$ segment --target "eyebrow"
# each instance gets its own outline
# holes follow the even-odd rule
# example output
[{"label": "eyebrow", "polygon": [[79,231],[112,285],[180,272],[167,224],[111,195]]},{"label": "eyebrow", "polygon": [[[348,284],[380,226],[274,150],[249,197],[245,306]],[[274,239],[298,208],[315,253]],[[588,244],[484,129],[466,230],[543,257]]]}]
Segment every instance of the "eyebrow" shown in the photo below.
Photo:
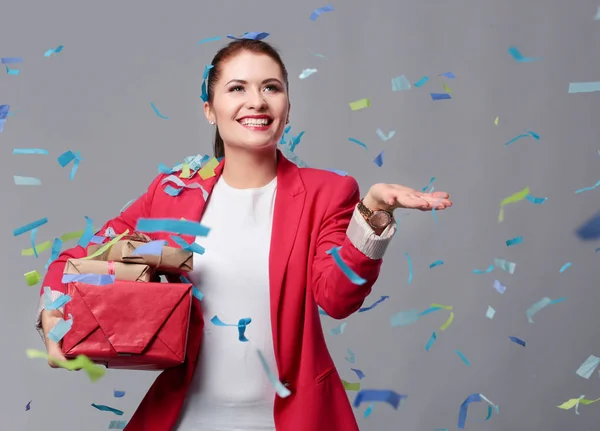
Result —
[{"label": "eyebrow", "polygon": [[[275,78],[269,78],[262,81],[262,83],[263,85],[270,82],[276,82],[283,86],[283,84],[279,79]],[[226,86],[232,83],[244,84],[248,84],[248,82],[244,80],[238,79],[233,79],[225,84]]]}]

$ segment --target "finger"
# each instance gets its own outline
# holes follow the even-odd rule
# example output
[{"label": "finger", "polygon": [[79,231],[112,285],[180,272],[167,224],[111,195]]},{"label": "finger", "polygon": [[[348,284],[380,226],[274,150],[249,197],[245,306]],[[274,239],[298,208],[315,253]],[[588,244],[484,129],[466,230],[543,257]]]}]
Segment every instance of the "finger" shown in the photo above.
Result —
[{"label": "finger", "polygon": [[441,191],[438,191],[430,193],[430,195],[436,198],[447,199],[450,197],[450,194],[446,192]]}]

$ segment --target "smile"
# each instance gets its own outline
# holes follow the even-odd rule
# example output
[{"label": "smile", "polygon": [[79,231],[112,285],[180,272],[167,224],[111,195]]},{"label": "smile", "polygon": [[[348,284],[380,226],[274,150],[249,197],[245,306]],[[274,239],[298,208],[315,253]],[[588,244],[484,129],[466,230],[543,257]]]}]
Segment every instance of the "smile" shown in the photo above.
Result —
[{"label": "smile", "polygon": [[265,118],[253,118],[247,117],[239,120],[238,119],[238,123],[248,129],[253,130],[268,130],[273,121],[271,118],[263,117]]}]

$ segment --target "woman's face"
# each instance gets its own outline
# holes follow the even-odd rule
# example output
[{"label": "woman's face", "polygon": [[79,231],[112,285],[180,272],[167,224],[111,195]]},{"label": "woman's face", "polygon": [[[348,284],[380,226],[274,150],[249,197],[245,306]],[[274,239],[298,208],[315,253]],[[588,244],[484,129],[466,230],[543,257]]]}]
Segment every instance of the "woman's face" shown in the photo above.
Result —
[{"label": "woman's face", "polygon": [[215,122],[226,147],[251,150],[263,150],[275,147],[281,137],[288,118],[290,106],[282,72],[277,62],[266,55],[243,51],[221,63],[220,76],[214,87],[212,103],[205,103],[204,108],[207,119]]}]

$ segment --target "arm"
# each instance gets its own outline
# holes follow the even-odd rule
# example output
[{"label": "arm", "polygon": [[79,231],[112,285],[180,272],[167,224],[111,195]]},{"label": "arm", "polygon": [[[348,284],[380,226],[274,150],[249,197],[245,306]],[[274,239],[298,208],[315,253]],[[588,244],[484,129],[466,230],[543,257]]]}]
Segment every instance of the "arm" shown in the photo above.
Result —
[{"label": "arm", "polygon": [[[378,236],[355,208],[360,198],[358,183],[351,177],[345,177],[345,182],[337,194],[333,195],[327,211],[317,240],[316,255],[314,259],[312,271],[312,284],[313,294],[318,305],[330,316],[337,319],[343,319],[359,309],[370,292],[378,277],[384,253],[396,230],[396,226],[393,222]],[[367,281],[361,285],[356,285],[349,280],[326,252],[332,248],[342,245],[339,252],[342,259],[352,270]]]},{"label": "arm", "polygon": [[[53,301],[66,293],[65,286],[62,282],[62,278],[65,266],[68,259],[84,258],[87,254],[87,249],[78,245],[62,252],[57,259],[52,262],[49,266],[43,281],[36,316],[35,326],[45,342],[45,336],[42,327],[42,315],[44,311],[44,306],[43,295],[44,291],[43,286],[50,286]],[[116,233],[121,233],[128,229],[133,232],[139,218],[148,217],[150,214],[150,210],[153,198],[160,183],[165,175],[160,175],[153,180],[146,193],[141,196],[118,216],[107,222],[98,232],[103,233],[108,227],[112,227]],[[63,311],[62,307],[52,313],[55,318],[62,318]],[[47,310],[45,314],[50,314]]]}]

